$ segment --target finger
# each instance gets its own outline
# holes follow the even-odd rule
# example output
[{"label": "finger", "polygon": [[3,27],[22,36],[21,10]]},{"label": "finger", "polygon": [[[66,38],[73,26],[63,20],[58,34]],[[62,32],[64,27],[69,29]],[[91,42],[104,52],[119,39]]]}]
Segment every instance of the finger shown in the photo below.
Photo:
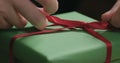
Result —
[{"label": "finger", "polygon": [[15,8],[26,18],[26,19],[38,29],[41,30],[45,28],[47,23],[47,19],[46,18],[43,14],[39,12],[35,5],[34,5],[28,0],[17,0],[13,1],[17,3],[14,3]]},{"label": "finger", "polygon": [[46,16],[49,16],[50,14],[43,10],[45,9],[42,8],[37,8],[39,11],[40,12]]},{"label": "finger", "polygon": [[0,29],[7,29],[12,27],[12,25],[8,24],[3,17],[0,17]]},{"label": "finger", "polygon": [[18,11],[17,14],[22,23],[25,25],[27,24],[27,19],[22,16]]},{"label": "finger", "polygon": [[120,28],[120,6],[114,15],[113,15],[110,22],[114,27],[119,28]]},{"label": "finger", "polygon": [[120,7],[119,3],[120,5],[120,0],[117,0],[113,7],[108,11],[103,14],[102,13],[101,19],[105,21],[109,21],[112,17],[114,13],[115,15],[115,13],[118,9]]},{"label": "finger", "polygon": [[13,7],[8,7],[9,9],[7,10],[10,10],[6,12],[6,15],[4,15],[5,18],[8,23],[17,27],[18,28],[23,28],[25,25],[19,17],[16,12],[15,9],[11,8]]},{"label": "finger", "polygon": [[58,9],[58,4],[57,0],[37,0],[44,8],[44,10],[48,13],[52,14],[56,12]]},{"label": "finger", "polygon": [[113,16],[113,12],[109,11],[105,12],[103,15],[102,13],[101,19],[104,21],[110,21],[112,16]]}]

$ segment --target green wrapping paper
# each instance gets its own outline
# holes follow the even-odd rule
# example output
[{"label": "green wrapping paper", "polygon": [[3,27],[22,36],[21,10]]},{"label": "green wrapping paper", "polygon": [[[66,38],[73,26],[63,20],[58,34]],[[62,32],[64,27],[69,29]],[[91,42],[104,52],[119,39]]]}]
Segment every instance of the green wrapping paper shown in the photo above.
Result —
[{"label": "green wrapping paper", "polygon": [[[18,62],[23,63],[104,63],[106,56],[106,46],[102,41],[95,38],[83,30],[82,29],[78,29],[76,30],[67,30],[59,32],[51,33],[47,34],[35,35],[18,39],[15,41],[14,46],[14,55],[17,60],[16,63]],[[0,55],[4,53],[5,55],[6,56],[2,55],[2,56],[7,57],[5,58],[9,59],[8,56],[9,51],[8,50],[9,47],[8,46],[11,39],[11,37],[15,36],[16,34],[29,33],[27,32],[39,31],[37,30],[29,24],[28,24],[25,29],[18,29],[2,30],[0,32]],[[112,42],[112,58],[111,63],[120,63],[120,32],[115,32],[104,30],[95,30],[98,32],[106,38]],[[57,15],[55,15],[61,18],[68,19],[76,20],[80,20],[88,22],[92,22],[96,20],[76,12],[68,12],[70,13],[66,13]],[[53,28],[58,28],[56,27],[50,27],[46,29]],[[6,63],[8,63],[7,60]]]}]

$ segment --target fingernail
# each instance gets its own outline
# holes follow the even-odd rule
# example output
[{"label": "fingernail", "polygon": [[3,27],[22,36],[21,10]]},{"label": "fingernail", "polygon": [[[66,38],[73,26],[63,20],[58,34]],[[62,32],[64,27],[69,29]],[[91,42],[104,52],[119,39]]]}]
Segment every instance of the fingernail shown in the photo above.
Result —
[{"label": "fingernail", "polygon": [[46,18],[46,20],[34,26],[39,30],[41,30],[45,29],[45,28],[47,25],[48,20]]}]

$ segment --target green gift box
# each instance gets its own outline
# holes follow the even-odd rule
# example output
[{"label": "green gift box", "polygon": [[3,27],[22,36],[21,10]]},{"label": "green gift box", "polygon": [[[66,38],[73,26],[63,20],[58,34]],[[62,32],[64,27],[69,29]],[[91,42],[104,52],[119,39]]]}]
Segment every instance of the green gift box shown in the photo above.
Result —
[{"label": "green gift box", "polygon": [[[78,29],[76,30],[67,30],[60,32],[51,33],[47,34],[36,35],[20,38],[15,41],[14,46],[14,55],[17,60],[16,63],[18,62],[23,63],[104,63],[106,58],[106,47],[105,43],[104,43],[100,40],[92,36],[83,30],[82,29]],[[0,32],[0,54],[3,54],[9,59],[8,57],[9,55],[9,43],[12,37],[16,35],[17,34],[21,34],[35,31],[39,31],[34,28],[34,27],[31,26],[31,24],[28,24],[25,29],[18,29],[2,30]],[[115,32],[104,30],[97,30],[95,31],[99,33],[106,38],[111,41],[112,45],[112,56],[111,63],[120,63],[120,48],[120,32]],[[88,22],[92,22],[96,20],[84,15],[73,11],[74,12],[65,13],[57,15],[56,16],[60,17],[60,18],[76,20],[80,20]],[[8,63],[8,61],[5,62]],[[51,28],[53,28],[52,26]],[[57,28],[56,26],[55,28]]]}]

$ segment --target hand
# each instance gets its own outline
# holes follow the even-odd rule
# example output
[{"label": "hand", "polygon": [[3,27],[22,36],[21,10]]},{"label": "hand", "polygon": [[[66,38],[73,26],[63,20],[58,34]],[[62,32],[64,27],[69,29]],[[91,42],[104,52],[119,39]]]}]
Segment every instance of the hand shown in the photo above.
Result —
[{"label": "hand", "polygon": [[113,7],[107,12],[105,13],[101,16],[102,20],[107,21],[109,21],[114,27],[119,28],[120,28],[120,0],[117,0],[117,1]]},{"label": "hand", "polygon": [[[28,21],[38,29],[41,30],[45,28],[47,24],[47,20],[44,14],[45,13],[39,12],[39,11],[37,7],[33,4],[32,3],[30,0],[0,0],[0,29],[7,29],[13,27],[11,26],[16,26],[18,28],[22,28],[27,24],[27,20]],[[51,14],[57,11],[58,7],[58,3],[57,0],[37,0],[43,7],[44,10],[42,11],[45,11],[50,14]]]}]

